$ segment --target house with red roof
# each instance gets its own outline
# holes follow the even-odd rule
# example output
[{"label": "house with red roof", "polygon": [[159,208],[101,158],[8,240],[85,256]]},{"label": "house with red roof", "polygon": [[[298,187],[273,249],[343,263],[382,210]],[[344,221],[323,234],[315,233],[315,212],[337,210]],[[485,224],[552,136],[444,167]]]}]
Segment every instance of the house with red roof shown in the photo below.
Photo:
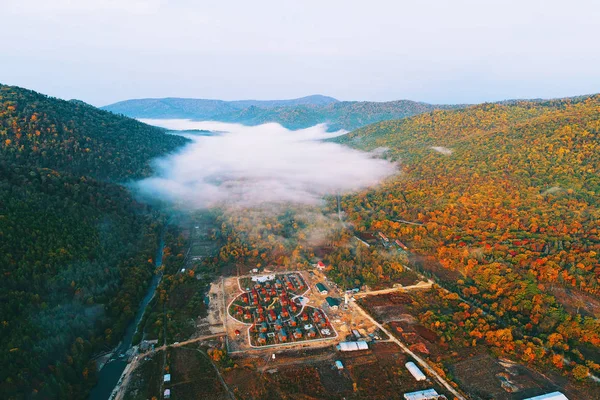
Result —
[{"label": "house with red roof", "polygon": [[316,265],[314,266],[319,270],[323,270],[327,267],[326,266],[322,261],[318,261]]}]

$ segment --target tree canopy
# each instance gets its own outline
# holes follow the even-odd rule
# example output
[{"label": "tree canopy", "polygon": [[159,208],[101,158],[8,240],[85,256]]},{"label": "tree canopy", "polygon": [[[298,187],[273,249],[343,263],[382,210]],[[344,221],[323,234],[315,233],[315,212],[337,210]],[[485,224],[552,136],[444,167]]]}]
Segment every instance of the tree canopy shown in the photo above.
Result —
[{"label": "tree canopy", "polygon": [[0,85],[0,272],[2,276],[0,283],[0,390],[4,398],[84,398],[95,381],[95,363],[91,362],[92,355],[117,343],[134,313],[154,270],[153,264],[161,223],[160,215],[136,201],[126,189],[117,183],[151,174],[150,159],[174,150],[186,142],[184,138],[167,134],[161,129],[103,111],[81,102],[55,99],[21,88]]}]

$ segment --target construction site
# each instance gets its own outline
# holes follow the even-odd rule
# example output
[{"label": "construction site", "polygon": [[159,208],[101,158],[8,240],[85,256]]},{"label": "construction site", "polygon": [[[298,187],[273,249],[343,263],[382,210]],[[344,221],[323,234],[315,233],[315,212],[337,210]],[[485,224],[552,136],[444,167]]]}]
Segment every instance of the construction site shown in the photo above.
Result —
[{"label": "construction site", "polygon": [[[385,335],[350,304],[354,302],[352,295],[341,291],[320,272],[316,271],[296,271],[276,274],[270,272],[260,275],[224,278],[222,283],[224,304],[227,311],[223,323],[227,338],[227,345],[229,353],[233,354],[246,351],[257,351],[270,349],[274,347],[285,348],[301,348],[330,346],[334,340],[358,339],[379,340]],[[327,290],[319,290],[319,285]]]}]

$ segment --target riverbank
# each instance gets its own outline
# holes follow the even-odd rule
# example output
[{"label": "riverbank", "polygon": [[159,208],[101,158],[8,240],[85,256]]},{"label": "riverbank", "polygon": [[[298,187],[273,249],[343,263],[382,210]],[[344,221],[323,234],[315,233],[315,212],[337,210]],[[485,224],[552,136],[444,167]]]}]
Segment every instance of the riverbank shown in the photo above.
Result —
[{"label": "riverbank", "polygon": [[128,364],[128,353],[132,348],[132,341],[146,308],[154,296],[156,290],[162,278],[162,272],[160,272],[165,245],[163,233],[159,244],[155,261],[156,272],[146,293],[139,306],[133,321],[128,325],[122,341],[110,354],[110,358],[106,361],[98,372],[98,384],[92,389],[88,398],[90,400],[106,400],[112,398],[114,392],[121,381]]}]

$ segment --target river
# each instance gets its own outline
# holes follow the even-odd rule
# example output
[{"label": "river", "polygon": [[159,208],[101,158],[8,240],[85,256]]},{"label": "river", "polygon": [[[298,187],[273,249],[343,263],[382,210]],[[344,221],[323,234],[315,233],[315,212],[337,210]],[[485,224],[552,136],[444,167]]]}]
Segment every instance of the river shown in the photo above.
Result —
[{"label": "river", "polygon": [[[98,383],[90,392],[89,400],[105,400],[109,399],[112,392],[119,380],[127,364],[126,358],[121,356],[131,348],[133,337],[142,318],[145,310],[154,295],[154,293],[162,277],[162,274],[155,274],[145,296],[141,302],[135,317],[131,322],[127,328],[122,341],[114,351],[113,356],[103,367],[98,373]],[[162,235],[155,260],[155,265],[157,269],[162,265],[162,261],[164,246],[164,238]]]}]

